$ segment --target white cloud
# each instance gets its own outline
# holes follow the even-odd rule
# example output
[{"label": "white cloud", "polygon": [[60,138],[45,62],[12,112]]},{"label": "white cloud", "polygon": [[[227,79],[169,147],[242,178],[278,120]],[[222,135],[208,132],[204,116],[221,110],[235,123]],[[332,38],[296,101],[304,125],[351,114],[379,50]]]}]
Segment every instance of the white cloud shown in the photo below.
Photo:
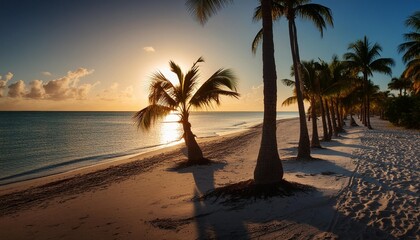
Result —
[{"label": "white cloud", "polygon": [[45,90],[45,94],[44,98],[59,100],[69,99],[73,98],[78,99],[84,99],[90,90],[92,86],[91,84],[84,84],[78,87],[79,80],[83,77],[91,74],[95,70],[88,70],[85,68],[80,68],[75,71],[69,71],[66,76],[56,79],[49,81],[42,86]]},{"label": "white cloud", "polygon": [[109,101],[113,101],[127,99],[131,99],[133,96],[134,89],[131,85],[126,88],[122,90],[119,89],[119,84],[117,83],[113,83],[109,88],[105,89],[98,94],[97,95],[98,98],[102,100]]},{"label": "white cloud", "polygon": [[43,85],[43,81],[41,80],[34,80],[30,83],[30,87],[31,86],[29,91],[25,96],[25,97],[35,99],[42,99],[45,95],[45,90]]},{"label": "white cloud", "polygon": [[9,72],[3,76],[5,77],[0,76],[0,98],[3,97],[3,93],[4,89],[6,89],[7,82],[11,79],[13,78],[13,73]]},{"label": "white cloud", "polygon": [[16,98],[24,97],[25,95],[25,84],[23,80],[19,80],[19,81],[8,86],[9,89],[8,94],[9,97]]},{"label": "white cloud", "polygon": [[143,50],[149,53],[154,52],[155,52],[155,49],[151,46],[146,46],[148,47],[144,47]]},{"label": "white cloud", "polygon": [[47,71],[43,71],[45,72],[41,72],[42,75],[47,76],[52,76],[52,73]]},{"label": "white cloud", "polygon": [[28,91],[26,88],[25,83],[21,80],[9,86],[8,96],[12,98],[46,99],[55,100],[77,99],[79,100],[86,99],[88,94],[93,87],[99,83],[91,84],[79,84],[81,78],[91,74],[95,71],[84,68],[79,68],[74,71],[69,71],[65,76],[55,79],[48,81],[45,83],[41,80],[34,80],[30,82],[30,88]]}]

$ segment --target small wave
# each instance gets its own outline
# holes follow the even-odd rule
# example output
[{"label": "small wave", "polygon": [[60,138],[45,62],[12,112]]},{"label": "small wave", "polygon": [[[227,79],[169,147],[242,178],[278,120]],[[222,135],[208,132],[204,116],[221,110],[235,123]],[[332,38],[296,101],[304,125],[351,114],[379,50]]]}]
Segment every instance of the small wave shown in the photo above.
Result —
[{"label": "small wave", "polygon": [[235,127],[241,126],[247,124],[247,122],[241,122],[236,124],[232,125]]}]

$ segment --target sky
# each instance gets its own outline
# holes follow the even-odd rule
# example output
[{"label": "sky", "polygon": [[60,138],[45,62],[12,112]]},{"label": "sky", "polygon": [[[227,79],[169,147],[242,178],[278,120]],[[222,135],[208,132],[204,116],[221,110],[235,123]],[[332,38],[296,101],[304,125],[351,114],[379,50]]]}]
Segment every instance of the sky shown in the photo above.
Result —
[{"label": "sky", "polygon": [[[261,27],[261,22],[252,22],[252,14],[259,1],[255,0],[236,0],[230,5],[220,11],[202,27],[187,10],[183,0],[0,0],[0,110],[85,111],[137,111],[147,106],[147,97],[151,74],[159,70],[172,79],[168,65],[169,60],[176,61],[186,72],[201,55],[205,59],[205,63],[200,64],[201,80],[205,81],[211,74],[220,68],[231,68],[238,78],[240,100],[223,98],[221,107],[207,110],[230,111],[263,111],[261,48],[254,57],[251,51],[252,40]],[[404,41],[402,34],[410,31],[404,25],[404,20],[420,8],[420,0],[313,0],[333,10],[334,26],[325,29],[323,39],[311,22],[297,19],[297,26],[301,60],[321,59],[329,62],[334,53],[342,57],[350,43],[367,36],[370,41],[379,43],[383,49],[381,56],[393,58],[396,62],[392,76],[399,77],[404,68],[397,46]],[[274,24],[275,52],[278,79],[290,78],[291,55],[286,21],[282,19]],[[283,85],[278,81],[278,111],[297,111],[297,106],[282,107],[281,102],[292,94],[292,89]],[[375,73],[372,80],[384,90],[392,77]]]}]

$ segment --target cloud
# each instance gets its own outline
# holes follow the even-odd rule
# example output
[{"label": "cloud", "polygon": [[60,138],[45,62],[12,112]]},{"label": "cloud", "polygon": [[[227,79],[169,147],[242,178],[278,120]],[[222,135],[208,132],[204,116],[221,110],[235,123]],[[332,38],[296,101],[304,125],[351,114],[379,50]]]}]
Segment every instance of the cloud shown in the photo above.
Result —
[{"label": "cloud", "polygon": [[41,72],[42,75],[47,76],[52,76],[52,73],[47,71],[43,71],[45,72]]},{"label": "cloud", "polygon": [[25,84],[23,80],[19,80],[19,81],[8,86],[9,89],[8,94],[9,97],[16,98],[24,97],[25,95]]},{"label": "cloud", "polygon": [[149,53],[154,52],[155,52],[155,50],[152,46],[148,46],[143,48],[144,51]]},{"label": "cloud", "polygon": [[128,87],[122,90],[119,90],[119,84],[117,83],[113,83],[109,88],[105,89],[98,94],[97,95],[98,98],[102,100],[109,101],[113,101],[127,99],[131,99],[133,96],[134,89],[132,86],[128,86]]},{"label": "cloud", "polygon": [[13,73],[9,72],[3,76],[5,77],[0,76],[0,98],[3,97],[3,93],[4,89],[6,89],[7,82],[11,79],[13,78]]},{"label": "cloud", "polygon": [[25,96],[25,97],[35,99],[42,99],[45,95],[45,91],[42,80],[33,80],[30,84],[30,90]]},{"label": "cloud", "polygon": [[45,94],[44,98],[56,100],[61,100],[74,98],[77,99],[84,99],[90,90],[92,86],[91,84],[84,84],[78,87],[79,80],[83,77],[91,74],[95,70],[88,70],[85,68],[80,68],[74,71],[69,71],[66,76],[56,79],[49,81],[43,85],[44,91],[45,89]]},{"label": "cloud", "polygon": [[86,99],[88,94],[93,87],[99,83],[91,84],[79,84],[81,78],[91,74],[95,71],[84,68],[79,68],[74,71],[69,71],[65,76],[45,82],[45,83],[41,80],[34,80],[30,82],[29,86],[29,90],[26,89],[25,83],[21,80],[9,86],[8,96],[12,98],[44,99],[55,100],[77,99],[79,100]]}]

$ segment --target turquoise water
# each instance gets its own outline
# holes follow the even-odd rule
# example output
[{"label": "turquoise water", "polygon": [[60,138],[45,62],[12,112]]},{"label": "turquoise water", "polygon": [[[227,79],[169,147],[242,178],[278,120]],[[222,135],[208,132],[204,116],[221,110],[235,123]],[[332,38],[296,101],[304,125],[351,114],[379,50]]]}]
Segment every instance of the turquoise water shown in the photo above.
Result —
[{"label": "turquoise water", "polygon": [[[146,132],[137,129],[132,120],[133,112],[0,112],[0,185],[59,173],[142,152],[148,151],[179,141],[182,135],[182,128],[178,122],[178,116],[173,113]],[[240,130],[262,122],[263,112],[193,112],[190,117],[193,132],[199,138],[221,135]],[[277,119],[293,118],[299,115],[295,112],[278,112]]]}]

